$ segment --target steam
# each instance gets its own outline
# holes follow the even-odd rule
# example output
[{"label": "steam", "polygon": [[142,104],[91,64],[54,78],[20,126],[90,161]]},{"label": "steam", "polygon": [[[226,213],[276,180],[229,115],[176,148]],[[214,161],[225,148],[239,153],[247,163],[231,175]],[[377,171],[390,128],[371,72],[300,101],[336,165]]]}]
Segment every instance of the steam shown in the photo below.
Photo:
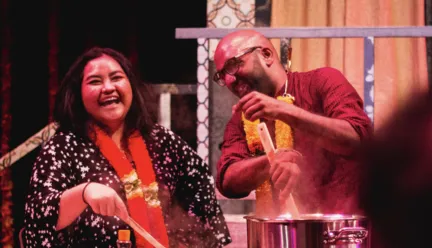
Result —
[{"label": "steam", "polygon": [[[320,145],[316,144],[316,140],[310,138],[300,143],[296,146],[296,150],[302,153],[303,157],[302,161],[298,162],[301,172],[301,174],[296,186],[292,193],[300,214],[362,214],[358,205],[359,175],[360,170],[359,165],[353,162],[353,158],[349,159],[341,157],[337,157],[323,149]],[[282,207],[279,212],[279,217],[284,218],[289,218],[293,215],[287,210]],[[289,199],[279,199],[279,206],[282,206]],[[306,135],[301,135],[301,139],[305,139]],[[273,216],[261,216],[270,218]],[[294,140],[298,140],[297,136]]]},{"label": "steam", "polygon": [[[169,224],[171,233],[168,235],[175,238],[170,238],[170,246],[177,247],[181,247],[180,244],[186,247],[202,247],[203,244],[209,244],[214,243],[218,238],[223,242],[225,238],[225,232],[217,233],[219,229],[214,226],[224,224],[215,218],[220,216],[209,216],[208,220],[203,218],[204,215],[209,214],[209,205],[203,206],[187,205],[187,203],[182,201],[182,198],[170,198],[172,197],[167,187],[160,182],[158,187],[163,190],[159,190],[159,198],[172,199],[160,201],[163,204],[170,204],[163,207],[169,211],[169,218],[165,218],[165,224]],[[183,191],[188,189],[183,186],[179,185],[179,188],[175,189]],[[216,208],[213,213],[218,214],[220,213]],[[221,214],[220,218],[224,218]]]}]

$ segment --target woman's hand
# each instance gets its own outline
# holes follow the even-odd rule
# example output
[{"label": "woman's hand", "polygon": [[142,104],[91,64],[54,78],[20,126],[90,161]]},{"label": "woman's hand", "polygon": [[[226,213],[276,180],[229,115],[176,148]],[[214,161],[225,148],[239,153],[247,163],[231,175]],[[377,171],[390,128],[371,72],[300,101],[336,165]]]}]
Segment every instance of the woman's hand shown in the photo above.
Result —
[{"label": "woman's hand", "polygon": [[129,215],[125,204],[115,190],[105,185],[93,182],[91,182],[88,186],[84,188],[83,196],[83,200],[88,204],[95,213],[107,216],[116,216],[124,221],[128,220]]}]

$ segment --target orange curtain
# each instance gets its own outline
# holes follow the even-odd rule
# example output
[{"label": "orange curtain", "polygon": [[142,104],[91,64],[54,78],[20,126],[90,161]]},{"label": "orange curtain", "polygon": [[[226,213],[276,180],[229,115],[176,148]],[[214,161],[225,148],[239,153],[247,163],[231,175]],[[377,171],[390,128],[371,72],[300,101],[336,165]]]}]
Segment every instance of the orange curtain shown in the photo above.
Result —
[{"label": "orange curtain", "polygon": [[[318,27],[329,26],[333,27],[350,26],[424,26],[424,0],[403,1],[395,0],[329,0],[325,1],[319,0],[272,0],[271,27],[300,27],[313,26]],[[374,96],[375,108],[374,117],[375,129],[379,127],[396,108],[403,106],[413,92],[428,90],[426,54],[426,44],[424,38],[375,38],[374,42],[375,48],[374,74],[375,80],[374,85]],[[292,39],[293,52],[292,59],[292,71],[305,71],[324,66],[334,67],[342,71],[363,98],[363,80],[364,62],[363,38],[334,38],[330,39]],[[279,40],[271,40],[275,45],[279,47]]]}]

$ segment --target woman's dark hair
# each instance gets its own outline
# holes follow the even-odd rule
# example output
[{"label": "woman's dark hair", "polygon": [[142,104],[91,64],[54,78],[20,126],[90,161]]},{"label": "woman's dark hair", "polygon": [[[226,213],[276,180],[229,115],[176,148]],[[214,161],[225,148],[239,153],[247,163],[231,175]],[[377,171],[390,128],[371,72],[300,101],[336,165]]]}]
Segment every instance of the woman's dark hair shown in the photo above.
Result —
[{"label": "woman's dark hair", "polygon": [[125,137],[128,137],[133,131],[138,130],[145,136],[149,133],[152,127],[155,123],[155,114],[153,94],[150,87],[146,84],[140,81],[138,74],[134,72],[131,62],[121,53],[112,49],[108,48],[93,47],[78,58],[69,69],[62,81],[56,96],[54,115],[54,119],[59,125],[59,130],[67,131],[71,131],[83,138],[87,137],[87,129],[86,124],[90,117],[83,105],[81,91],[81,87],[83,76],[83,71],[88,62],[104,55],[111,57],[118,62],[124,71],[130,82],[133,97],[130,109],[125,119]]}]

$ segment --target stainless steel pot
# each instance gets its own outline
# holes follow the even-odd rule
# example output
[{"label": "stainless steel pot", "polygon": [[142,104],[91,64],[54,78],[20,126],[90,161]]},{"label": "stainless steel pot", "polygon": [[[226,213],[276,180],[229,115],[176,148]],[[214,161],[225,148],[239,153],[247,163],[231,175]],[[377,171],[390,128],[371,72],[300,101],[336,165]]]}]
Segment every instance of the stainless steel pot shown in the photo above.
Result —
[{"label": "stainless steel pot", "polygon": [[353,215],[342,215],[334,214],[330,215],[316,214],[306,214],[297,219],[292,219],[284,217],[280,217],[272,219],[260,218],[252,215],[246,216],[248,248],[370,248],[370,235],[371,225],[366,217]]}]

